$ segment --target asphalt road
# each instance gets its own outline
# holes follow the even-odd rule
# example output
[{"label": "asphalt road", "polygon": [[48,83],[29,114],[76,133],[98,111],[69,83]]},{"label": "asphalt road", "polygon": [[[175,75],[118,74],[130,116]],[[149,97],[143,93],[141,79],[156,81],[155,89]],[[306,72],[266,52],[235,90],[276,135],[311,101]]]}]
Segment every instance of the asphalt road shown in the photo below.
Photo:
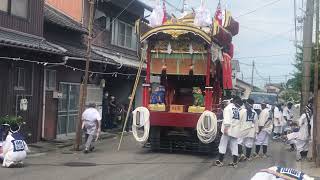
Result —
[{"label": "asphalt road", "polygon": [[[203,155],[180,153],[155,153],[143,148],[133,140],[133,136],[128,136],[124,138],[123,146],[119,152],[116,150],[119,139],[106,139],[99,143],[95,152],[90,154],[84,154],[80,152],[71,152],[66,149],[30,157],[26,161],[26,167],[19,169],[12,169],[0,168],[0,179],[4,180],[8,179],[13,180],[152,180],[213,180],[249,180],[258,170],[275,165],[281,165],[287,167],[295,168],[294,153],[289,153],[283,143],[273,143],[269,152],[271,156],[266,159],[257,159],[250,162],[240,163],[238,168],[211,166],[216,157],[211,157]],[[226,163],[232,160],[226,159]]]}]

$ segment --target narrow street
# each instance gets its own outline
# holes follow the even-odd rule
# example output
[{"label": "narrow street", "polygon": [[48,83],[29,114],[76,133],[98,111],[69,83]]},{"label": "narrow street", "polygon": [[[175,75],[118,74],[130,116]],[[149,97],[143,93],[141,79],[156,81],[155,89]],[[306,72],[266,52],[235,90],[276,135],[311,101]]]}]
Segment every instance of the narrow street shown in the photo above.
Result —
[{"label": "narrow street", "polygon": [[[237,169],[229,167],[215,167],[211,165],[215,158],[211,157],[192,154],[180,153],[169,153],[165,152],[157,153],[151,152],[147,149],[141,148],[134,140],[132,136],[126,136],[120,152],[116,152],[118,140],[117,138],[104,140],[98,143],[95,153],[90,154],[76,153],[69,152],[70,147],[58,151],[45,154],[41,154],[30,157],[26,160],[26,167],[21,169],[10,169],[0,168],[1,179],[20,180],[39,180],[46,176],[46,180],[88,180],[92,179],[99,180],[116,180],[120,179],[133,180],[147,180],[151,179],[156,180],[164,179],[169,180],[190,180],[194,179],[201,180],[211,179],[220,180],[248,180],[256,172],[260,169],[276,165],[295,168],[296,166],[294,153],[289,153],[283,143],[277,142],[272,144],[272,148],[268,153],[272,156],[267,159],[256,159],[250,162],[240,163]],[[227,164],[231,159],[226,159]]]}]

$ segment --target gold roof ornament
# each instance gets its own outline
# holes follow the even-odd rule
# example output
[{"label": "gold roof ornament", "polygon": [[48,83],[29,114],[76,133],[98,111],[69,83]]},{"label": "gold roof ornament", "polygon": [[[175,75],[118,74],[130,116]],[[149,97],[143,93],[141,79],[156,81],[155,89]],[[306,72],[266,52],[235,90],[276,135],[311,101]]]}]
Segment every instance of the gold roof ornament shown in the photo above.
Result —
[{"label": "gold roof ornament", "polygon": [[[170,35],[174,39],[178,39],[182,35],[190,33],[203,39],[206,43],[210,44],[214,41],[227,41],[225,42],[218,42],[218,44],[230,43],[232,36],[237,35],[239,27],[239,23],[234,20],[231,15],[230,11],[225,10],[223,22],[223,26],[219,25],[219,24],[214,18],[211,26],[205,27],[196,26],[194,23],[195,17],[195,12],[191,12],[187,13],[181,18],[176,18],[174,15],[169,19],[161,25],[156,27],[150,28],[149,26],[148,31],[144,31],[140,36],[140,42],[143,42],[154,36],[162,34]],[[159,37],[155,37],[156,40]]]}]

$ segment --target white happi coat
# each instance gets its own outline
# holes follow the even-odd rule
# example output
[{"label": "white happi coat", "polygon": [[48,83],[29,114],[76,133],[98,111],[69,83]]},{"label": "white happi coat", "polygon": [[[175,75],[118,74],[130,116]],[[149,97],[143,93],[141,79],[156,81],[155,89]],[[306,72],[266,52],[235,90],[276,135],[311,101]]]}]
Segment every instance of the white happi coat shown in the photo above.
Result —
[{"label": "white happi coat", "polygon": [[221,128],[222,133],[224,133],[225,128],[228,127],[228,136],[234,137],[237,138],[240,136],[240,119],[239,108],[237,107],[232,103],[228,104],[223,111],[223,120]]},{"label": "white happi coat", "polygon": [[[306,113],[303,113],[299,119],[298,121],[300,129],[299,130],[297,134],[297,139],[302,140],[307,140],[309,139],[308,126],[308,122],[307,118]],[[311,117],[310,116],[310,121],[312,121]]]},{"label": "white happi coat", "polygon": [[[286,122],[285,121],[283,117],[283,113],[277,108],[279,107],[275,107],[274,112],[274,126],[284,126]],[[276,120],[277,119],[279,120]]]},{"label": "white happi coat", "polygon": [[20,133],[13,133],[9,132],[4,143],[3,144],[3,155],[4,159],[3,162],[3,166],[8,167],[13,163],[19,162],[23,161],[26,157],[29,150],[27,145]]},{"label": "white happi coat", "polygon": [[260,126],[264,127],[262,129],[262,131],[268,132],[266,133],[270,134],[272,133],[273,125],[272,120],[270,120],[270,113],[268,108],[266,108],[262,110],[259,116],[258,122],[256,128],[256,130],[257,134],[259,130],[259,126],[262,127]]},{"label": "white happi coat", "polygon": [[291,120],[292,122],[293,118],[293,112],[292,108],[290,109],[286,106],[283,110],[283,116],[287,118],[287,120]]},{"label": "white happi coat", "polygon": [[[268,168],[269,172],[262,171],[255,174],[251,179],[252,180],[284,180],[288,178],[285,177],[292,178],[292,179],[303,180],[315,180],[302,172],[298,171],[294,169],[289,168],[285,168],[273,166],[273,167]],[[284,176],[286,176],[284,177],[277,177],[277,175],[279,174]],[[279,173],[277,174],[275,174],[274,173],[277,173]],[[275,172],[273,173],[271,172]]]},{"label": "white happi coat", "polygon": [[247,109],[244,108],[240,110],[240,116],[241,128],[240,137],[243,138],[247,137],[252,138],[254,138],[256,133],[256,123],[258,119],[257,113],[252,109],[252,114],[249,116],[248,112],[247,114]]}]

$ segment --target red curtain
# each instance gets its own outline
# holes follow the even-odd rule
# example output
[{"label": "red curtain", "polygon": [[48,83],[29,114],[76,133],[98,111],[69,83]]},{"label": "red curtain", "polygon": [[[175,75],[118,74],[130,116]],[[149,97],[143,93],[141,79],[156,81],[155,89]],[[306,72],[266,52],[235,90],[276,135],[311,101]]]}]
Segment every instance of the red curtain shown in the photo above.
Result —
[{"label": "red curtain", "polygon": [[223,53],[223,85],[224,89],[232,89],[233,85],[232,87],[232,73],[231,58],[227,53]]}]

